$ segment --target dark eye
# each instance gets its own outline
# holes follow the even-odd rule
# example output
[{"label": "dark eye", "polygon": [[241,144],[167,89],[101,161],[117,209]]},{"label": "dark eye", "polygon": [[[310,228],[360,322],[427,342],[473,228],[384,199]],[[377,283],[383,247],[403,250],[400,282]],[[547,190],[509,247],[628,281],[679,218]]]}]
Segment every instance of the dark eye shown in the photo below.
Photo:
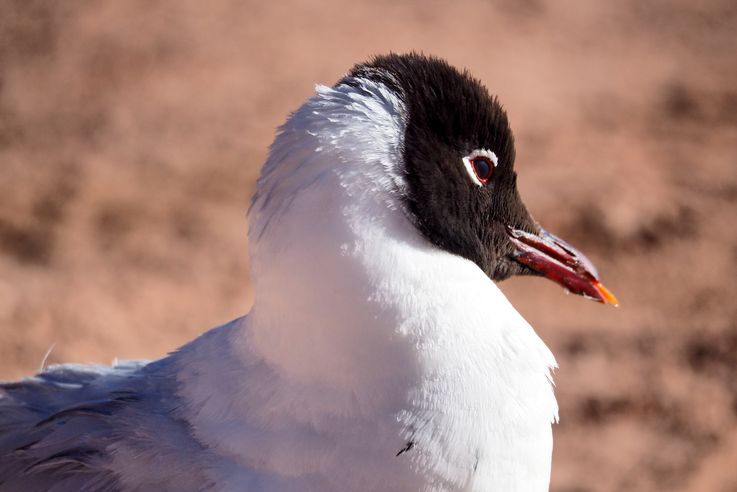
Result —
[{"label": "dark eye", "polygon": [[481,183],[486,183],[491,177],[493,173],[494,166],[488,157],[478,156],[471,160],[472,167],[476,176]]}]

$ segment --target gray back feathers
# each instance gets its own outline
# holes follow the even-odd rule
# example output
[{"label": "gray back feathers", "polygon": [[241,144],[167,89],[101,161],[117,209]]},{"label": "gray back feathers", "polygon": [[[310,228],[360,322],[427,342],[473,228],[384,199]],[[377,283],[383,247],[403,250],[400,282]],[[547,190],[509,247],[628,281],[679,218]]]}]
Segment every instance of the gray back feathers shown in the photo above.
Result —
[{"label": "gray back feathers", "polygon": [[[0,384],[0,491],[38,490],[46,491],[207,490],[210,486],[204,474],[207,452],[192,436],[186,422],[178,417],[181,404],[176,395],[176,385],[170,361],[164,359],[156,363],[126,362],[113,367],[72,365],[53,366],[38,375],[19,382]],[[115,470],[125,470],[124,476]]]}]

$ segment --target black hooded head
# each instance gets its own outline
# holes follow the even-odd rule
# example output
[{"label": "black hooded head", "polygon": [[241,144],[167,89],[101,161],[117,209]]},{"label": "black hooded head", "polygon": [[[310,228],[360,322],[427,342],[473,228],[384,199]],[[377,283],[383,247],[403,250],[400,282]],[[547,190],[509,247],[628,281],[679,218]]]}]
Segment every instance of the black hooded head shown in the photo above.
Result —
[{"label": "black hooded head", "polygon": [[[537,234],[539,229],[519,197],[516,184],[514,139],[504,110],[496,98],[490,95],[481,83],[466,72],[460,72],[441,59],[416,54],[402,55],[391,54],[354,67],[340,83],[354,83],[350,78],[360,78],[382,83],[394,91],[403,102],[407,112],[403,159],[409,191],[405,197],[413,222],[423,235],[436,246],[473,261],[494,280],[501,280],[515,274],[531,272],[528,268],[512,259],[513,247],[506,232],[509,227]],[[474,167],[481,173],[481,179],[473,179]],[[486,156],[496,157],[496,164]],[[476,157],[478,166],[473,166]]]}]

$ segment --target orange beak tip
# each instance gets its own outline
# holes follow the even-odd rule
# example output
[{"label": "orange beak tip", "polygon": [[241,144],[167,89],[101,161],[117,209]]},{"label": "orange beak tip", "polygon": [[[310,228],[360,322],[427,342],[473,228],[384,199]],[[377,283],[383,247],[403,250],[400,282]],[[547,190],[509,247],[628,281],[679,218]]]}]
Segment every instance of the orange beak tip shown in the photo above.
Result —
[{"label": "orange beak tip", "polygon": [[601,297],[601,302],[604,304],[610,304],[615,307],[619,307],[619,302],[612,292],[607,289],[601,282],[595,281],[594,286]]}]

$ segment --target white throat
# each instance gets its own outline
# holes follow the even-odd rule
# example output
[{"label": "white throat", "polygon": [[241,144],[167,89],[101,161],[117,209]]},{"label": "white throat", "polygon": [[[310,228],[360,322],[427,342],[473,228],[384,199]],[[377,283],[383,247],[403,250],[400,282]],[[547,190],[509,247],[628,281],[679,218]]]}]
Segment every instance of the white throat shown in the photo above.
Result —
[{"label": "white throat", "polygon": [[[550,424],[558,415],[549,372],[556,365],[552,354],[496,287],[473,262],[438,249],[423,238],[409,220],[400,200],[405,186],[400,159],[406,114],[400,100],[384,86],[358,79],[354,85],[317,88],[317,95],[290,117],[275,140],[260,180],[250,215],[250,245],[255,304],[249,316],[240,359],[262,359],[275,374],[272,384],[288,386],[294,396],[268,402],[269,419],[292,418],[290,426],[302,424],[320,438],[310,446],[327,446],[331,452],[300,463],[303,469],[289,473],[315,473],[335,477],[336,483],[365,483],[365,490],[547,490],[552,442]],[[403,456],[395,456],[409,441],[414,444]],[[243,404],[268,405],[251,400]],[[333,490],[320,481],[321,490]],[[347,467],[346,460],[361,460]],[[261,464],[278,468],[280,463]]]}]

